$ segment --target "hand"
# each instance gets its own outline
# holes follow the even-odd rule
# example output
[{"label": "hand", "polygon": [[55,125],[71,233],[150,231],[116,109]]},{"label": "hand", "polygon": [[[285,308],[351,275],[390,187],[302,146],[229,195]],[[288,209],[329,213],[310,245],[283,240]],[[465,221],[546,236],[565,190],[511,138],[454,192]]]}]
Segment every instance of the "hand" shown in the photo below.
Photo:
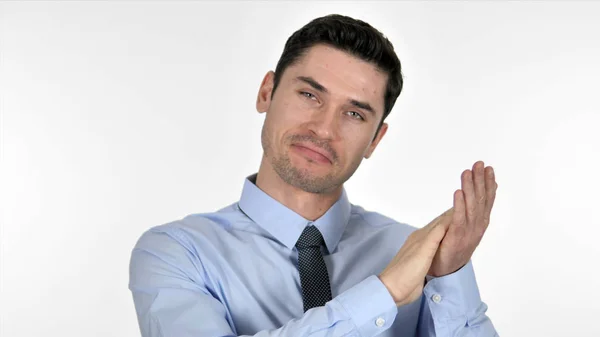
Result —
[{"label": "hand", "polygon": [[498,185],[495,180],[493,169],[490,165],[485,170],[483,161],[478,161],[473,166],[473,170],[464,170],[461,176],[462,188],[454,192],[454,211],[451,223],[445,236],[442,241],[427,274],[436,277],[443,276],[455,272],[468,263],[475,249],[479,244],[490,222],[490,216]]},{"label": "hand", "polygon": [[440,244],[449,227],[453,217],[453,207],[436,218],[426,226],[411,233],[396,255],[380,275],[379,278],[386,287],[394,299],[397,306],[408,304],[418,299],[422,294],[426,274],[429,269]]}]

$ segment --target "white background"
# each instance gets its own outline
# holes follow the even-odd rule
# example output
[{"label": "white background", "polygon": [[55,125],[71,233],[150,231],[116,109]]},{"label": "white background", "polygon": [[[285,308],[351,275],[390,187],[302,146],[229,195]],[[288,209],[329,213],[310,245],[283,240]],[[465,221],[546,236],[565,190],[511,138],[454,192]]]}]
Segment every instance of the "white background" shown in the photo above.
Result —
[{"label": "white background", "polygon": [[346,14],[369,22],[391,39],[403,65],[406,86],[388,120],[390,129],[372,158],[366,161],[346,185],[351,201],[419,228],[451,206],[453,190],[460,188],[460,173],[479,159],[495,168],[499,187],[491,224],[473,259],[482,297],[489,306],[488,313],[501,336],[600,336],[600,257],[598,204],[600,161],[600,3],[532,2],[400,2],[365,3],[183,2],[3,2],[0,6],[2,184],[0,336],[5,337],[46,336],[139,336],[132,299],[127,287],[130,252],[138,237],[148,228],[195,213],[212,211],[238,200],[245,177],[257,170],[261,154],[260,131],[264,116],[255,112],[255,99],[261,79],[268,70],[274,69],[287,37],[314,18],[331,13]]}]

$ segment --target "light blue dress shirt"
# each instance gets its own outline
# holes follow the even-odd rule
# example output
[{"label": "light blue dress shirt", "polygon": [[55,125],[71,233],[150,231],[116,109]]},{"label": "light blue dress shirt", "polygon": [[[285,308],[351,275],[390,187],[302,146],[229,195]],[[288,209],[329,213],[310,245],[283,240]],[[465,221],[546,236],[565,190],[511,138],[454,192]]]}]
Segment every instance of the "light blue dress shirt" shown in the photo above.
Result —
[{"label": "light blue dress shirt", "polygon": [[[151,228],[141,236],[131,255],[129,288],[132,292],[141,333],[145,337],[204,337],[248,335],[271,336],[498,336],[491,321],[485,314],[487,307],[481,300],[471,261],[453,274],[428,280],[420,300],[397,308],[392,297],[377,275],[386,267],[415,228],[350,203],[345,190],[337,202],[321,217],[315,221],[307,220],[269,196],[256,186],[254,174],[245,180],[240,200],[216,212],[190,215],[176,221]],[[329,273],[333,299],[324,306],[304,312],[295,244],[305,226],[314,225],[322,232],[328,252],[324,257]]]}]

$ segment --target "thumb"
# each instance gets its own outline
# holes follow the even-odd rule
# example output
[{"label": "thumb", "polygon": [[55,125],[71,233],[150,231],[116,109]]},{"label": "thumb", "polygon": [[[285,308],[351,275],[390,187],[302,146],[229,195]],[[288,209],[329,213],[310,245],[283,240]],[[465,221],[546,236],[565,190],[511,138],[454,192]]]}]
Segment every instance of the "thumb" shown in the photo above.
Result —
[{"label": "thumb", "polygon": [[452,219],[454,211],[454,207],[451,207],[432,221],[426,226],[427,230],[428,233],[432,231],[435,227],[441,226],[447,229]]}]

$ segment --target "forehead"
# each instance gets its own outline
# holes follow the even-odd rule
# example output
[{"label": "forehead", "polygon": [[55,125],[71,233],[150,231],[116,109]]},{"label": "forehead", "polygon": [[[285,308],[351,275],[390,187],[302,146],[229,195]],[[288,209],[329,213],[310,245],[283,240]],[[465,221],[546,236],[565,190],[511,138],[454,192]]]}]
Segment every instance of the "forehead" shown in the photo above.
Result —
[{"label": "forehead", "polygon": [[360,59],[346,52],[324,45],[317,45],[309,49],[309,51],[297,63],[289,67],[284,76],[294,83],[297,76],[310,76],[326,88],[334,95],[338,95],[350,98],[364,100],[370,102],[372,106],[378,110],[383,110],[383,99],[388,75],[381,71],[373,64]]}]

